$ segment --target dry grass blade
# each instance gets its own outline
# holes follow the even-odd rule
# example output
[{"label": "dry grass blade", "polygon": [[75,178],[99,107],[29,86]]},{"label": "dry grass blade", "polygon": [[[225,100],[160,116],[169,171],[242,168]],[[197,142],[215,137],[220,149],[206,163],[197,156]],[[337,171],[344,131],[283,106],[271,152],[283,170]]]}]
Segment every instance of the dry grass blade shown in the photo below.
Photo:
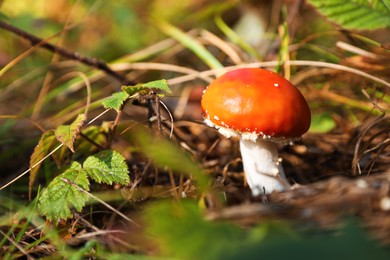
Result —
[{"label": "dry grass blade", "polygon": [[36,259],[34,258],[30,255],[16,242],[12,239],[6,234],[1,230],[0,231],[0,235],[1,233],[4,237],[5,238],[9,241],[23,254],[29,258],[27,259]]},{"label": "dry grass blade", "polygon": [[122,230],[98,230],[100,231],[91,232],[86,234],[78,235],[75,237],[78,239],[82,239],[93,238],[97,236],[105,236],[109,234],[115,233],[119,233],[126,234],[126,232]]},{"label": "dry grass blade", "polygon": [[[352,162],[352,174],[355,175],[361,175],[362,173],[359,162],[365,153],[365,147],[366,145],[371,143],[370,139],[365,146],[364,144],[362,149],[361,149],[363,141],[363,136],[365,136],[369,130],[379,123],[389,118],[385,117],[385,114],[383,114],[381,115],[370,122],[368,122],[364,125],[359,133],[358,139],[355,146],[354,152],[354,156]],[[376,137],[375,136],[375,134],[374,137],[370,137],[372,138]]]},{"label": "dry grass blade", "polygon": [[[130,70],[143,70],[148,71],[152,70],[165,71],[175,72],[189,75],[192,74],[199,73],[198,71],[186,67],[170,64],[163,63],[147,62],[136,62],[134,63],[117,63],[112,66],[115,70],[119,71]],[[211,82],[212,78],[208,76],[200,76],[201,79],[207,82]]]},{"label": "dry grass blade", "polygon": [[0,190],[2,190],[15,182],[28,173],[35,167],[40,164],[54,153],[64,145],[62,143],[55,148],[48,154],[32,166],[28,169],[10,181],[1,187],[0,186]]},{"label": "dry grass blade", "polygon": [[337,47],[342,49],[359,55],[365,57],[375,59],[379,58],[377,57],[379,56],[375,54],[362,49],[352,45],[344,42],[338,41],[336,44]]},{"label": "dry grass blade", "polygon": [[196,39],[192,37],[188,34],[183,32],[179,29],[166,21],[160,19],[155,22],[160,28],[163,32],[180,42],[184,46],[196,54],[199,58],[201,60],[211,68],[215,69],[218,68],[223,68],[223,66],[204,46]]},{"label": "dry grass blade", "polygon": [[[124,77],[120,75],[114,71],[104,62],[100,60],[91,58],[84,56],[77,52],[70,52],[66,49],[57,46],[49,43],[48,41],[35,36],[11,25],[4,22],[0,20],[0,27],[4,29],[14,33],[19,36],[28,40],[34,45],[34,50],[38,49],[38,47],[47,49],[48,50],[57,53],[63,57],[73,60],[76,60],[87,65],[103,71],[115,78],[125,85],[131,85],[132,83]],[[0,76],[4,74],[3,69],[0,72]]]},{"label": "dry grass blade", "polygon": [[[55,148],[48,154],[31,167],[22,173],[12,180],[1,187],[0,186],[0,190],[2,190],[12,184],[25,175],[30,172],[31,169],[35,167],[41,163],[49,157],[55,152],[63,146],[62,142],[60,145],[59,145]],[[109,111],[111,110],[107,109],[98,115],[87,123],[84,125],[86,126],[91,124],[96,120],[102,116]]]},{"label": "dry grass blade", "polygon": [[[219,74],[223,71],[229,71],[241,68],[246,68],[269,67],[275,67],[278,65],[278,61],[267,61],[265,62],[257,62],[245,64],[230,66],[226,67],[222,69],[218,69],[208,70],[174,78],[168,80],[171,85],[178,84],[189,81],[199,78],[201,79],[206,76],[211,76],[215,74]],[[358,75],[379,83],[389,88],[390,88],[390,83],[380,78],[371,75],[365,72],[349,67],[342,65],[332,63],[316,61],[302,60],[290,60],[285,62],[288,66],[308,66],[329,68],[337,70],[344,71]]]},{"label": "dry grass blade", "polygon": [[234,64],[241,64],[244,62],[241,58],[231,45],[230,45],[225,41],[220,38],[214,34],[206,30],[201,30],[201,36],[207,41],[211,44],[218,48],[226,54],[231,60]]}]

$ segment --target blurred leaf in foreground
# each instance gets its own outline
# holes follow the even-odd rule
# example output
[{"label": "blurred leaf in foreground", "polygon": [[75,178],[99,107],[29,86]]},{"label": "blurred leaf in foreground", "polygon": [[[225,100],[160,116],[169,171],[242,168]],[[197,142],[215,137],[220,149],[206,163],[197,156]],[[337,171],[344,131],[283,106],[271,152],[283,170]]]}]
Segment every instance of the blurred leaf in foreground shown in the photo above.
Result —
[{"label": "blurred leaf in foreground", "polygon": [[139,128],[136,130],[134,130],[134,137],[139,144],[141,149],[144,154],[152,159],[154,163],[157,167],[163,168],[167,167],[176,172],[186,174],[193,177],[197,183],[200,190],[202,192],[207,190],[209,181],[208,178],[201,168],[193,161],[191,159],[187,153],[180,149],[172,143],[165,139],[157,137],[152,137],[150,133],[144,128]]},{"label": "blurred leaf in foreground", "polygon": [[315,6],[319,11],[321,13],[331,20],[339,24],[346,29],[356,29],[360,30],[369,29],[390,28],[390,1],[388,0],[375,1],[359,0],[351,0],[347,1],[343,0],[309,0],[309,2]]},{"label": "blurred leaf in foreground", "polygon": [[205,220],[195,202],[189,201],[183,201],[181,205],[168,202],[162,202],[151,205],[145,213],[145,217],[148,222],[148,233],[155,241],[164,255],[181,259],[315,259],[388,259],[390,251],[386,250],[370,239],[366,233],[353,221],[349,222],[341,228],[334,231],[301,231],[295,230],[280,222],[265,220],[257,226],[250,229],[243,229],[231,223],[217,223]]}]

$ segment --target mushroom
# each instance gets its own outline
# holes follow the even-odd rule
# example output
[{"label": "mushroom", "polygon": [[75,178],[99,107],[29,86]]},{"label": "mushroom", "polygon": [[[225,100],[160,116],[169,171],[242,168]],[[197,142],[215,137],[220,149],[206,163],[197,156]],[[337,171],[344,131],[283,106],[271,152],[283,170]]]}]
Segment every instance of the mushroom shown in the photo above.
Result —
[{"label": "mushroom", "polygon": [[228,72],[214,80],[204,91],[201,102],[202,109],[206,124],[217,129],[220,133],[228,138],[233,137],[239,137],[242,160],[247,182],[252,191],[252,195],[268,194],[274,191],[284,191],[290,187],[284,173],[278,153],[277,143],[291,143],[305,133],[310,128],[311,116],[309,106],[300,91],[286,79],[274,72],[257,68],[245,68]]}]

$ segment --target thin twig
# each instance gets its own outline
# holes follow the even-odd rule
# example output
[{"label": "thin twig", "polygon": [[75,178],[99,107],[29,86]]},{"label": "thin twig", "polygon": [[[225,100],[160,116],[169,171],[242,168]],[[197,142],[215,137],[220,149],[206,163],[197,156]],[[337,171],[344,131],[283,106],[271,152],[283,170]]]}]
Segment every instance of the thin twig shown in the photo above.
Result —
[{"label": "thin twig", "polygon": [[160,100],[157,94],[154,93],[154,97],[155,107],[157,119],[157,124],[160,134],[162,134],[162,128],[161,117],[160,102],[159,102]]},{"label": "thin twig", "polygon": [[29,258],[27,259],[36,259],[34,258],[30,255],[17,243],[1,230],[0,229],[0,233],[8,240],[21,252]]},{"label": "thin twig", "polygon": [[359,162],[362,154],[363,154],[360,149],[362,142],[363,142],[362,137],[374,126],[378,123],[386,119],[385,114],[383,113],[371,122],[366,123],[366,126],[362,127],[362,129],[359,134],[359,137],[355,145],[354,151],[354,155],[351,164],[352,175],[361,175],[362,173]]},{"label": "thin twig", "polygon": [[110,129],[108,136],[107,147],[108,149],[111,145],[112,139],[121,118],[123,114],[123,107],[127,101],[125,101],[123,105],[121,107],[117,113],[116,117],[113,124]]},{"label": "thin twig", "polygon": [[101,150],[105,150],[105,148],[87,136],[88,135],[83,134],[80,130],[79,134],[80,136],[90,143],[95,146],[100,150],[103,151]]},{"label": "thin twig", "polygon": [[[114,240],[115,242],[120,244],[132,250],[137,250],[138,248],[133,245],[130,245],[130,244],[115,236],[110,236],[110,239]],[[98,232],[102,231],[102,230],[98,228],[86,220],[81,216],[80,215],[76,221],[81,220],[82,224],[83,224],[95,231]],[[81,238],[78,236],[76,236],[76,238]],[[94,213],[96,213],[95,211]],[[78,215],[77,213],[76,215]],[[124,232],[126,232],[125,230]]]},{"label": "thin twig", "polygon": [[84,64],[98,69],[103,71],[108,74],[120,81],[124,85],[135,85],[135,83],[130,81],[123,76],[114,71],[103,61],[95,58],[91,58],[84,56],[77,52],[71,52],[65,49],[49,43],[45,40],[22,30],[16,27],[5,22],[0,20],[0,27],[21,37],[31,42],[32,45],[39,45],[39,47],[43,48],[50,51],[58,54],[65,58],[78,61]]},{"label": "thin twig", "polygon": [[55,152],[63,146],[63,143],[62,143],[55,148],[48,154],[40,160],[18,176],[13,179],[1,187],[0,190],[2,190],[18,180],[19,179],[28,173],[34,168],[37,166],[49,157]]},{"label": "thin twig", "polygon": [[100,231],[91,232],[86,234],[78,235],[74,238],[81,239],[92,238],[100,235],[101,236],[105,236],[112,233],[119,233],[126,234],[127,232],[123,230],[98,230]]},{"label": "thin twig", "polygon": [[369,52],[365,50],[350,44],[346,43],[346,42],[345,42],[340,41],[336,42],[336,47],[340,48],[346,51],[352,52],[352,53],[368,58],[375,59],[379,58],[377,57],[379,56],[371,52]]},{"label": "thin twig", "polygon": [[[225,67],[225,68],[209,70],[204,71],[186,75],[170,79],[167,80],[170,85],[173,85],[185,82],[190,81],[197,78],[202,79],[207,76],[215,75],[218,71],[225,72],[240,68],[245,68],[268,67],[274,67],[278,65],[278,61],[268,61],[264,62],[258,62],[238,65]],[[390,89],[390,83],[380,78],[371,75],[367,73],[360,70],[337,64],[318,61],[300,60],[291,60],[284,62],[291,66],[305,66],[322,67],[349,72],[369,79],[384,85]]]},{"label": "thin twig", "polygon": [[[34,120],[36,120],[41,112],[46,96],[49,91],[50,87],[50,84],[54,78],[54,73],[50,70],[49,70],[46,75],[43,81],[42,86],[39,93],[34,106],[31,117]],[[72,14],[76,8],[78,4],[78,2],[76,2],[72,7],[71,11],[67,13],[67,15],[65,23],[63,30],[61,30],[59,34],[60,36],[57,46],[61,46],[64,44],[65,40],[65,36],[68,31],[71,27],[70,23]],[[60,57],[61,56],[56,53],[54,53],[52,58],[51,60],[51,64],[53,64],[59,61]]]},{"label": "thin twig", "polygon": [[168,114],[170,118],[171,123],[170,134],[169,138],[172,138],[173,134],[174,126],[174,121],[173,116],[166,104],[160,99],[159,98],[159,102],[164,108]]},{"label": "thin twig", "polygon": [[137,227],[141,227],[140,225],[119,211],[117,210],[107,203],[95,196],[91,193],[78,186],[78,185],[69,180],[65,178],[61,178],[62,181],[73,186],[78,190],[86,194],[90,197],[97,201],[121,217],[131,223],[137,226]]}]

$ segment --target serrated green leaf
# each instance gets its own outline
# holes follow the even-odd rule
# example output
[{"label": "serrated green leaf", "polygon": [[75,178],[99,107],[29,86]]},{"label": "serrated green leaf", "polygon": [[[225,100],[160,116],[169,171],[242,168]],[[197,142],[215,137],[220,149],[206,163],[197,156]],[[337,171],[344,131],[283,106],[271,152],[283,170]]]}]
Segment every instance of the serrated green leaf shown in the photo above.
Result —
[{"label": "serrated green leaf", "polygon": [[39,198],[38,207],[40,214],[46,216],[47,219],[53,222],[57,222],[61,219],[66,219],[72,217],[71,208],[81,211],[89,197],[79,188],[89,191],[89,182],[86,173],[82,170],[81,163],[73,162],[70,168],[69,168],[63,173],[55,178],[42,193],[41,197]]},{"label": "serrated green leaf", "polygon": [[134,86],[123,86],[122,89],[124,91],[130,96],[132,96],[137,93],[144,94],[146,94],[149,89],[160,90],[164,91],[165,92],[170,93],[172,92],[170,88],[169,87],[168,82],[164,79],[160,79],[162,80],[158,80],[145,83],[141,83]]},{"label": "serrated green leaf", "polygon": [[39,142],[35,148],[30,158],[30,166],[29,189],[29,196],[31,199],[31,190],[37,175],[41,166],[41,164],[36,164],[40,161],[47,155],[49,154],[58,142],[54,134],[54,130],[49,130],[42,134],[42,135]]},{"label": "serrated green leaf", "polygon": [[156,89],[161,90],[168,93],[171,93],[171,89],[169,87],[167,80],[164,79],[158,80],[145,83],[139,85],[143,85],[141,86],[152,89]]},{"label": "serrated green leaf", "polygon": [[120,92],[113,93],[112,96],[106,99],[102,102],[102,105],[107,109],[115,109],[118,113],[121,107],[128,98],[129,96],[129,94],[124,91],[120,91]]},{"label": "serrated green leaf", "polygon": [[374,29],[390,27],[390,0],[351,0],[347,1],[343,0],[309,0],[309,2],[315,6],[320,12],[331,20],[339,24],[346,29],[356,29],[360,30],[369,29]]},{"label": "serrated green leaf", "polygon": [[141,94],[147,94],[148,88],[141,84],[138,84],[134,86],[122,86],[122,90],[128,94],[130,96],[132,96],[138,93]]},{"label": "serrated green leaf", "polygon": [[75,139],[81,128],[84,124],[86,118],[85,114],[79,114],[72,124],[68,125],[62,125],[58,127],[55,131],[55,135],[58,141],[59,141],[65,145],[73,152],[74,152],[74,145]]},{"label": "serrated green leaf", "polygon": [[84,161],[83,166],[84,171],[94,180],[99,183],[104,183],[108,184],[117,183],[127,185],[130,181],[128,169],[125,159],[122,155],[115,151],[110,150],[106,150],[94,155],[89,157]]}]

